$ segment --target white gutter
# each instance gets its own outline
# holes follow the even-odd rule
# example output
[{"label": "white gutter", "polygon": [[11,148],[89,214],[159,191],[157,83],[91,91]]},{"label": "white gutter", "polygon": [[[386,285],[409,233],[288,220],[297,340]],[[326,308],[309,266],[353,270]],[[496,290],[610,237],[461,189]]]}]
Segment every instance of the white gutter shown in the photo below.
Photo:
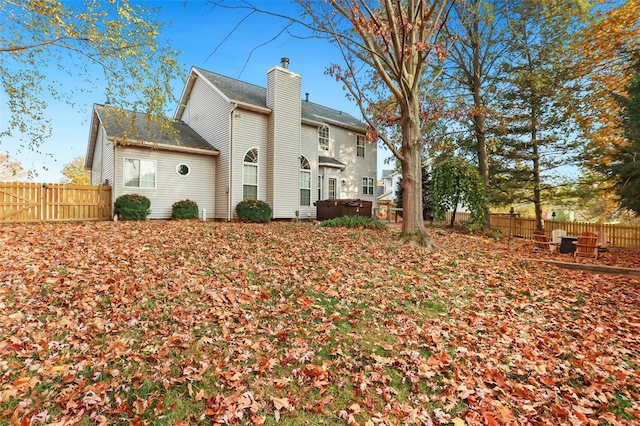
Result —
[{"label": "white gutter", "polygon": [[123,144],[123,138],[112,137],[108,140],[113,142],[115,146],[122,147],[126,147],[130,146],[137,147],[142,147],[161,150],[179,152],[192,153],[204,155],[215,156],[219,155],[219,151],[215,149],[198,148],[181,146],[177,146],[158,143],[156,142],[125,139]]}]

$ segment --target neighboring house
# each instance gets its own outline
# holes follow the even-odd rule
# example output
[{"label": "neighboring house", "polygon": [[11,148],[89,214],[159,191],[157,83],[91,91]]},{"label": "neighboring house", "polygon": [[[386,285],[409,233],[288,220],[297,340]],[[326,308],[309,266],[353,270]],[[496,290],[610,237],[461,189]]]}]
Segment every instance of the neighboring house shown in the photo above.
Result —
[{"label": "neighboring house", "polygon": [[382,170],[381,179],[382,184],[379,188],[379,192],[377,198],[378,201],[385,201],[396,202],[396,192],[399,183],[402,176],[401,173],[395,170]]},{"label": "neighboring house", "polygon": [[144,126],[145,119],[136,120],[138,136],[126,138],[128,145],[117,143],[126,135],[105,116],[109,108],[97,105],[94,110],[85,167],[92,169],[92,183],[110,182],[114,199],[123,194],[135,192],[147,196],[151,201],[151,218],[169,218],[173,202],[188,198],[196,201],[209,219],[231,220],[235,218],[235,205],[244,199],[259,199],[271,204],[274,219],[315,218],[314,201],[335,198],[358,198],[375,202],[377,152],[375,143],[366,142],[366,129],[361,122],[349,114],[301,99],[301,76],[288,69],[288,60],[283,59],[282,66],[273,67],[267,73],[267,89],[193,67],[181,97],[172,126],[176,129],[177,139],[170,140],[161,132],[155,134]]}]

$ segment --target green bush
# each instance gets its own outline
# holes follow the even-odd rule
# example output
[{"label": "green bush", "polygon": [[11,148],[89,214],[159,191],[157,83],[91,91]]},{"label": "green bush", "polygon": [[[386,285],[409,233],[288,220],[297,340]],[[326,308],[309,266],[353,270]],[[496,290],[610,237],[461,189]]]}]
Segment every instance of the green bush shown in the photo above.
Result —
[{"label": "green bush", "polygon": [[116,214],[120,220],[145,220],[150,213],[150,200],[145,196],[137,194],[126,194],[117,198],[114,204],[114,214]]},{"label": "green bush", "polygon": [[195,219],[199,217],[199,210],[198,206],[196,202],[188,199],[175,202],[172,206],[172,219]]},{"label": "green bush", "polygon": [[380,221],[376,218],[367,216],[344,216],[326,220],[321,222],[321,226],[330,227],[362,228],[365,229],[374,229],[381,230],[386,228],[385,224]]},{"label": "green bush", "polygon": [[272,212],[270,205],[263,201],[251,199],[240,201],[236,206],[236,211],[240,220],[244,222],[261,223],[268,222],[271,220]]}]

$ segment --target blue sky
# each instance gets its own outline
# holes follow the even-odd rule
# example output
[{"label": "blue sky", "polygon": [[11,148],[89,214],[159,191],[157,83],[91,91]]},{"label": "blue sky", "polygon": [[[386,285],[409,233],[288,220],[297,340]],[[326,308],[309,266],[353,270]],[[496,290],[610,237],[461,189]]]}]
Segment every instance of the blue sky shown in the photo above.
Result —
[{"label": "blue sky", "polygon": [[[144,1],[146,6],[157,6],[161,8],[159,20],[170,23],[161,38],[170,41],[173,48],[182,52],[178,59],[182,64],[183,74],[173,82],[174,93],[178,98],[184,86],[184,79],[192,65],[265,87],[267,69],[280,64],[281,57],[289,57],[291,70],[302,75],[302,94],[309,92],[309,100],[330,107],[344,111],[361,118],[358,107],[346,99],[341,83],[324,73],[331,62],[340,62],[340,56],[335,47],[320,39],[302,39],[283,34],[273,41],[268,42],[282,30],[283,23],[263,15],[254,15],[245,20],[229,37],[230,33],[246,14],[246,11],[214,9],[203,1],[189,1],[185,6],[183,0]],[[104,92],[100,89],[79,95],[73,100],[78,104],[73,108],[65,104],[52,103],[48,113],[53,125],[53,135],[40,149],[41,155],[25,149],[18,153],[16,143],[9,140],[0,141],[0,151],[7,151],[26,168],[32,169],[38,174],[32,180],[39,182],[59,182],[62,177],[61,168],[76,157],[85,155],[89,132],[91,106],[95,103],[105,103]],[[276,9],[284,14],[296,14],[296,6],[285,0],[257,0],[257,4],[270,10]],[[379,150],[378,161],[378,171],[392,167],[383,163],[389,153]],[[75,82],[69,79],[62,83],[71,87]],[[171,116],[175,110],[175,104],[168,109]]]}]

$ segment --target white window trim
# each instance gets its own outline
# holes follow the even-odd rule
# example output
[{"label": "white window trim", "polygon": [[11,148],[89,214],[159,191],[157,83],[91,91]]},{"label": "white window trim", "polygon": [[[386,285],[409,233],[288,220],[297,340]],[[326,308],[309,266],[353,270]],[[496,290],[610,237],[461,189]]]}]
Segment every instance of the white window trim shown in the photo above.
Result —
[{"label": "white window trim", "polygon": [[[300,160],[300,185],[299,202],[301,206],[311,206],[311,187],[312,189],[311,169],[310,164],[307,158],[301,155]],[[309,204],[302,204],[302,190],[308,191],[309,197]],[[308,176],[308,187],[302,187],[302,180],[303,182],[302,176],[304,174]],[[307,168],[303,168],[303,159],[306,163]]]},{"label": "white window trim", "polygon": [[[152,190],[157,188],[157,181],[158,177],[157,162],[156,160],[145,159],[130,157],[123,157],[122,179],[122,183],[123,187],[128,189],[132,188],[144,190]],[[125,176],[124,177],[127,160],[136,160],[140,162],[140,167],[142,170],[142,162],[148,162],[153,163],[154,169],[154,186],[152,187],[144,186],[140,186],[140,181],[142,176],[139,176],[138,186],[127,186]]]},{"label": "white window trim", "polygon": [[[366,154],[366,148],[365,150],[366,143],[366,139],[365,135],[356,134],[356,157],[359,158],[365,158]],[[357,155],[361,147],[362,151],[362,155]],[[359,144],[362,139],[362,145]]]},{"label": "white window trim", "polygon": [[[256,190],[256,200],[260,196],[258,195],[259,183],[259,164],[260,158],[259,149],[256,147],[247,150],[243,157],[242,180],[242,185],[243,189],[242,194],[242,199],[245,200],[244,195],[244,186],[255,186]],[[244,170],[245,166],[254,166],[256,169],[256,183],[254,184],[245,183],[245,177]],[[253,162],[248,162],[244,160],[249,152],[255,149],[256,153],[257,161]]]},{"label": "white window trim", "polygon": [[367,176],[363,177],[362,178],[362,187],[361,189],[362,195],[368,195],[373,196],[375,192],[375,179],[371,177],[365,177]]},{"label": "white window trim", "polygon": [[[188,164],[184,163],[181,163],[176,166],[176,174],[181,177],[185,177],[189,176],[191,172],[191,168]],[[188,170],[189,171],[185,174],[181,174],[180,171],[181,166],[186,166]]]},{"label": "white window trim", "polygon": [[[330,131],[330,127],[327,125],[323,125],[318,128],[318,149],[324,151],[329,151],[330,137],[331,132]],[[327,145],[321,144],[321,139],[325,139],[321,136],[321,132],[325,129],[326,129],[326,144]]]},{"label": "white window trim", "polygon": [[[337,199],[338,197],[339,192],[338,187],[338,179],[334,177],[329,177],[327,182],[328,186],[328,199]],[[334,184],[333,187],[334,187],[333,192],[334,192],[332,198],[331,190],[331,186],[332,182]]]}]

